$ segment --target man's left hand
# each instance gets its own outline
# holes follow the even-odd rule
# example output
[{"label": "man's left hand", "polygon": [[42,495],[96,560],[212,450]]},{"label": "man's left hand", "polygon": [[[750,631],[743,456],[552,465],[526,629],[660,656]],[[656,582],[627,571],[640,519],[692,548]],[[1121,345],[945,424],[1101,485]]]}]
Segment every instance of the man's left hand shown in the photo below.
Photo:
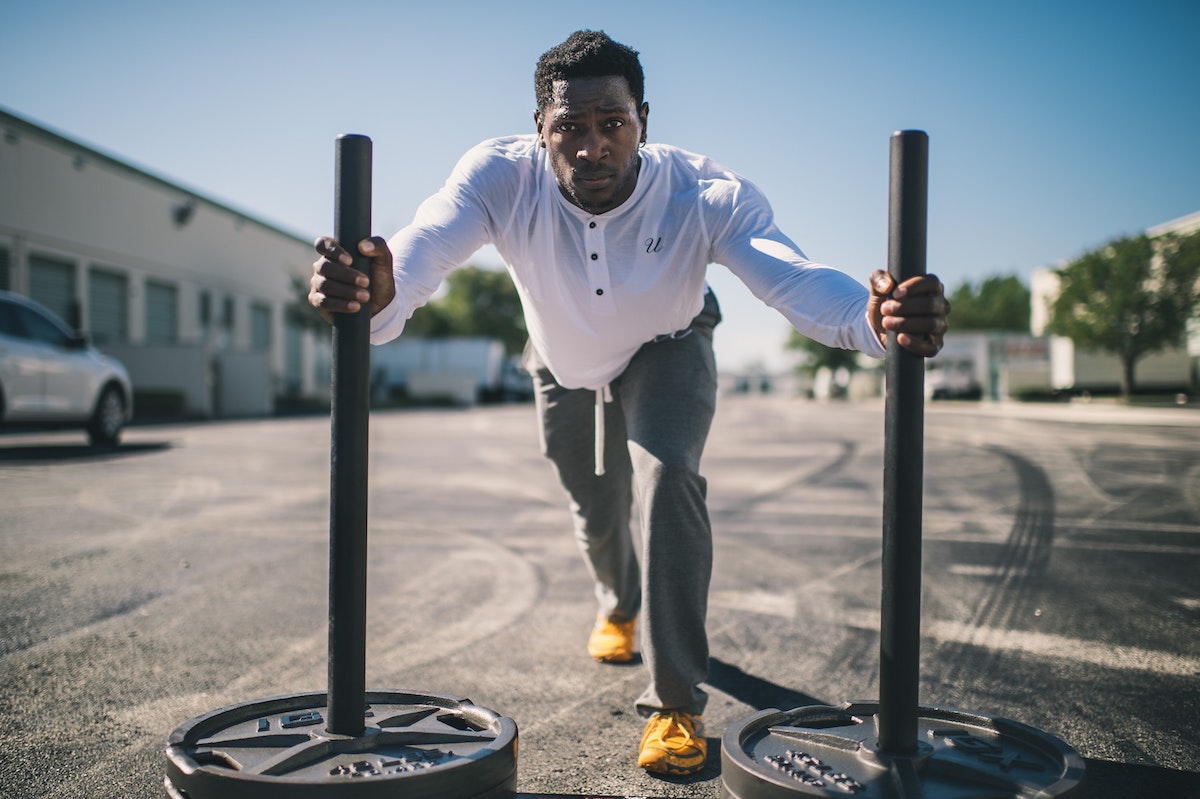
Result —
[{"label": "man's left hand", "polygon": [[868,318],[885,346],[888,331],[896,332],[899,345],[923,357],[931,357],[937,354],[943,346],[950,306],[944,295],[944,287],[934,274],[910,278],[897,286],[890,273],[877,269],[871,276],[869,285],[871,294],[868,304]]}]

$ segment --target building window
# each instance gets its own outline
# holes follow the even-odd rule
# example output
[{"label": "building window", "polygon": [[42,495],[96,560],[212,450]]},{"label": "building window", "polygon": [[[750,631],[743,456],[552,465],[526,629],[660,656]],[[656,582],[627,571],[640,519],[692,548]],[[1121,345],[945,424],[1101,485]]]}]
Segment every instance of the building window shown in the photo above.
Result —
[{"label": "building window", "polygon": [[271,308],[265,304],[255,303],[251,307],[251,345],[253,350],[269,350],[272,344],[271,327]]},{"label": "building window", "polygon": [[210,338],[212,327],[212,295],[207,291],[201,291],[198,296],[198,315],[201,341],[207,343]]},{"label": "building window", "polygon": [[170,345],[176,344],[178,340],[178,290],[175,286],[154,281],[146,281],[145,334],[147,344]]},{"label": "building window", "polygon": [[88,279],[88,325],[90,336],[97,345],[125,343],[128,339],[128,281],[125,275],[114,271],[94,267],[89,270]]},{"label": "building window", "polygon": [[286,390],[289,395],[298,396],[302,389],[303,355],[303,333],[301,329],[294,325],[289,324],[285,326],[285,342],[284,353],[285,357],[284,374],[284,379]]},{"label": "building window", "polygon": [[79,309],[76,297],[76,277],[75,268],[72,263],[38,255],[29,255],[29,294],[30,298],[46,307],[70,326],[77,329],[80,324]]}]

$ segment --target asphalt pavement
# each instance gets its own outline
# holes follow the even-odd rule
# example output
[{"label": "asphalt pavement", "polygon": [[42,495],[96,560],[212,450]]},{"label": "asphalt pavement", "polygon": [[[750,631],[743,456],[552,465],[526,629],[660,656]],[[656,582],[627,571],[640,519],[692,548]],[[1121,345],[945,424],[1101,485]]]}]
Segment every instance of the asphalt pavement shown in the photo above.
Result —
[{"label": "asphalt pavement", "polygon": [[[641,725],[632,704],[646,683],[641,665],[597,665],[583,651],[595,605],[553,471],[538,452],[532,409],[526,405],[377,412],[371,420],[367,682],[371,689],[463,696],[513,719],[519,727],[518,790],[527,796],[720,797],[720,736],[760,710],[873,699],[879,695],[882,403],[813,403],[774,396],[722,396],[705,463],[716,551],[709,615],[709,764],[695,777],[663,779],[643,774],[634,763]],[[190,718],[240,702],[326,688],[329,419],[303,418],[133,427],[117,452],[92,452],[76,432],[0,436],[0,796],[16,799],[146,799],[163,796],[164,746],[171,731]],[[926,410],[921,702],[1012,719],[1063,739],[1086,760],[1088,799],[1200,796],[1200,408],[1128,408],[1110,404],[1029,406],[934,402]]]}]

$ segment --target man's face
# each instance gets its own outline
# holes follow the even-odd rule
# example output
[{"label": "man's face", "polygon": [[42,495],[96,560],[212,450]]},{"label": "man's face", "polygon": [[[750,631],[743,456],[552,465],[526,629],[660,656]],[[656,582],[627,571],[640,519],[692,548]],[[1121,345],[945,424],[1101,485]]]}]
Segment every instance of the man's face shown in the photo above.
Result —
[{"label": "man's face", "polygon": [[542,145],[547,149],[560,190],[569,201],[588,212],[599,214],[617,207],[630,197],[636,185],[639,164],[638,147],[645,139],[648,103],[638,108],[624,78],[614,76],[561,80],[554,83],[553,99],[548,107],[534,113]]}]

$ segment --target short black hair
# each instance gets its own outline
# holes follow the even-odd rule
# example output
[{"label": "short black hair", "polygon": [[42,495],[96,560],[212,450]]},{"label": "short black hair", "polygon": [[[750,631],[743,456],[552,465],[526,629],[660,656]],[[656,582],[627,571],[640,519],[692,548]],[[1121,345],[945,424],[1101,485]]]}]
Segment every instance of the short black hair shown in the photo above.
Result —
[{"label": "short black hair", "polygon": [[547,108],[552,101],[554,81],[577,78],[618,76],[625,79],[639,109],[644,101],[644,75],[637,51],[612,39],[602,31],[579,30],[572,34],[563,42],[547,51],[539,58],[535,71],[535,92],[538,111]]}]

